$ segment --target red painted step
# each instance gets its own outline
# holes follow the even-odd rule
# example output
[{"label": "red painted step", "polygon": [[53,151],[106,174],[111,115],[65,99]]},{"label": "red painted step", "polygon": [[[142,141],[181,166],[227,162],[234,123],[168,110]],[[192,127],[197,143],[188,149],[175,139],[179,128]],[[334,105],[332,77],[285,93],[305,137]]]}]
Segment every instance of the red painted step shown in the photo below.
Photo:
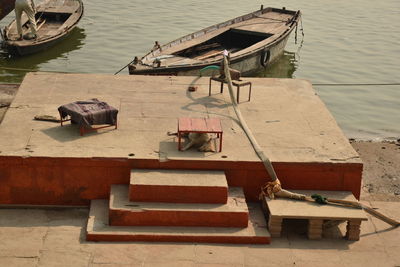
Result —
[{"label": "red painted step", "polygon": [[89,241],[108,241],[125,242],[130,241],[165,242],[190,242],[247,244],[270,244],[270,235],[266,227],[266,223],[262,212],[259,207],[259,203],[249,203],[249,218],[248,227],[244,228],[200,227],[186,227],[134,226],[130,227],[118,226],[109,226],[108,221],[108,200],[92,200],[91,203],[89,217],[86,231],[87,231],[86,239]]},{"label": "red painted step", "polygon": [[227,203],[228,187],[224,171],[207,171],[185,170],[131,170],[129,199],[132,201],[153,202],[182,203]]},{"label": "red painted step", "polygon": [[145,202],[130,202],[128,199],[128,185],[112,185],[110,197],[110,225],[115,226],[202,226],[225,227],[246,227],[248,222],[248,208],[242,188],[229,188],[229,195],[227,204],[209,204],[187,203],[167,203]]}]

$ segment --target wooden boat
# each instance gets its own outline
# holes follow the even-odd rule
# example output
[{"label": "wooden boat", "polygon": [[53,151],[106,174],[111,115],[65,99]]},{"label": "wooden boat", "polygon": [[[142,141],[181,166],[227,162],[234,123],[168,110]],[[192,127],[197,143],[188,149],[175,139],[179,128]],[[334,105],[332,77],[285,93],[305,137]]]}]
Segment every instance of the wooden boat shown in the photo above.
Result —
[{"label": "wooden boat", "polygon": [[1,0],[0,7],[0,20],[2,19],[10,13],[14,8],[15,4],[15,0]]},{"label": "wooden boat", "polygon": [[[75,27],[83,15],[84,8],[81,0],[45,0],[44,2],[37,6],[36,18],[37,28],[37,38],[30,40],[18,40],[16,21],[14,20],[4,29],[3,36],[4,41],[3,44],[5,48],[10,54],[19,55],[25,55],[35,53],[44,50],[67,37],[68,35]],[[30,32],[29,24],[30,23],[25,13],[23,13],[21,22],[24,34]]]},{"label": "wooden boat", "polygon": [[283,52],[290,34],[296,27],[301,15],[300,11],[291,11],[284,8],[280,9],[272,8],[263,8],[262,5],[260,10],[217,24],[185,36],[159,47],[158,42],[152,50],[140,59],[136,57],[128,66],[130,74],[175,75],[198,75],[200,70],[213,65],[220,65],[223,56],[222,53],[226,49],[230,54],[230,59],[231,67],[240,71],[244,74],[248,74],[261,68],[266,67],[278,58]]}]

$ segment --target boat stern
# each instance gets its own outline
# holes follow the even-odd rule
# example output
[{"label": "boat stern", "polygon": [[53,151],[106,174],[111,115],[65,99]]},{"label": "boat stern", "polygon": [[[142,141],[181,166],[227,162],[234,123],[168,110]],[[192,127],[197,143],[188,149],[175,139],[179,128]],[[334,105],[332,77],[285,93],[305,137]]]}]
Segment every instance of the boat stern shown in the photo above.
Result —
[{"label": "boat stern", "polygon": [[141,63],[135,62],[133,62],[128,65],[129,74],[134,75],[142,74],[146,74],[150,72],[154,69],[153,67],[145,65]]}]

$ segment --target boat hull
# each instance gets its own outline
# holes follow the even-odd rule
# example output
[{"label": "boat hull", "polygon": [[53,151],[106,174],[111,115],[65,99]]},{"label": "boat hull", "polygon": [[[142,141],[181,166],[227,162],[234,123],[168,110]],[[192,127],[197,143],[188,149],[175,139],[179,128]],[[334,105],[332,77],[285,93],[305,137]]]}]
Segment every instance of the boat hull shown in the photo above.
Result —
[{"label": "boat hull", "polygon": [[[80,0],[76,0],[77,9],[71,13],[71,17],[64,22],[59,28],[63,30],[59,30],[55,31],[55,34],[45,38],[46,39],[41,39],[40,34],[39,35],[38,40],[26,41],[27,40],[20,41],[16,41],[9,38],[9,35],[15,34],[16,30],[15,25],[15,20],[11,22],[4,32],[6,39],[2,44],[4,49],[8,51],[9,54],[16,56],[23,56],[32,54],[43,51],[66,39],[75,28],[82,17],[84,11],[83,2]],[[54,2],[48,1],[42,6],[38,6],[38,13],[42,12],[47,14],[47,8],[54,8],[54,6],[45,6]],[[50,14],[53,16],[58,16],[58,14],[62,15],[62,13],[55,12]],[[63,6],[55,6],[61,8]]]},{"label": "boat hull", "polygon": [[[232,60],[231,61],[230,67],[234,69],[240,70],[242,75],[248,75],[256,71],[261,69],[266,68],[277,60],[283,53],[290,35],[288,33],[284,38],[277,43],[273,45],[265,47],[262,49],[244,57]],[[207,67],[216,64],[214,63],[210,64],[207,64],[196,66],[176,68],[158,68],[139,70],[129,68],[129,74],[136,75],[136,74],[145,75],[166,75],[189,76],[197,76],[201,70]],[[202,75],[211,76],[216,70],[208,70],[202,71]],[[263,61],[265,54],[269,55],[269,59],[264,66],[261,62]]]},{"label": "boat hull", "polygon": [[[255,72],[266,68],[277,60],[283,53],[290,35],[295,28],[300,17],[300,12],[281,10],[284,13],[293,12],[293,16],[286,24],[286,30],[278,34],[271,42],[266,39],[259,41],[259,43],[254,43],[254,49],[245,53],[233,53],[230,59],[230,67],[240,71],[243,76],[250,75]],[[209,76],[214,75],[217,69],[209,66],[218,66],[221,64],[222,56],[218,59],[210,60],[204,60],[204,62],[196,62],[193,64],[183,64],[179,66],[169,65],[154,66],[149,59],[154,54],[153,58],[157,58],[157,54],[161,58],[165,58],[178,55],[179,54],[166,55],[161,48],[160,51],[151,52],[142,58],[145,62],[133,63],[128,66],[129,70],[129,74],[136,75],[164,75],[197,76],[200,71],[202,76]],[[192,34],[181,38],[165,45],[162,48],[171,49],[175,44],[184,43],[188,39],[193,38],[197,33]],[[220,24],[201,30],[208,33],[213,31],[206,31],[211,28],[220,30]],[[221,55],[221,53],[212,53],[216,56]],[[214,40],[216,35],[212,36]],[[221,32],[224,33],[223,29]]]},{"label": "boat hull", "polygon": [[5,44],[5,48],[8,52],[10,54],[14,56],[24,56],[40,52],[45,50],[53,46],[67,38],[71,32],[75,27],[71,28],[68,32],[61,36],[55,39],[49,40],[48,42],[42,43],[38,45],[24,46],[17,46],[9,45]]}]

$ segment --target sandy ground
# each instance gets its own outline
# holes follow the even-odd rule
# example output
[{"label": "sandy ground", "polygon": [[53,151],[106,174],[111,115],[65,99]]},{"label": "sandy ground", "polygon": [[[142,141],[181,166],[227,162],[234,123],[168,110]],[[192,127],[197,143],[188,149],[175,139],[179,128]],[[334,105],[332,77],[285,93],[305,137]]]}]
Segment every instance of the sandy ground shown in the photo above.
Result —
[{"label": "sandy ground", "polygon": [[[271,245],[233,245],[158,243],[126,243],[86,242],[85,237],[88,209],[0,209],[0,266],[202,266],[316,266],[400,266],[400,228],[395,229],[368,214],[368,221],[362,223],[360,241],[348,241],[343,238],[346,228],[345,222],[324,230],[323,240],[308,240],[306,236],[306,221],[284,221],[282,238],[273,238]],[[361,198],[362,202],[397,220],[400,220],[400,142],[395,143],[350,141],[364,163],[363,184]],[[12,86],[0,86],[0,122],[17,89]]]},{"label": "sandy ground", "polygon": [[351,141],[352,146],[359,154],[364,164],[363,173],[362,190],[361,199],[364,200],[387,201],[400,201],[400,139],[396,142],[383,142]]}]

